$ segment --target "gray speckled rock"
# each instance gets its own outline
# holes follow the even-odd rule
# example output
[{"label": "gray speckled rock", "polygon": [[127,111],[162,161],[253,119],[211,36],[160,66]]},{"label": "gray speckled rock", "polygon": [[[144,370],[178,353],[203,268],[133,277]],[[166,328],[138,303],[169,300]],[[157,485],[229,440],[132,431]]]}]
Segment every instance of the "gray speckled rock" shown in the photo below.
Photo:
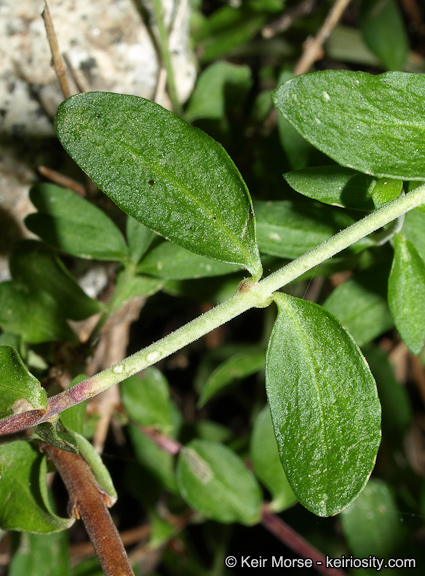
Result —
[{"label": "gray speckled rock", "polygon": [[[51,55],[41,14],[44,6],[43,0],[0,0],[0,234],[6,234],[6,227],[15,219],[14,232],[0,242],[0,260],[7,249],[8,239],[24,233],[21,223],[26,214],[33,210],[27,195],[29,186],[36,180],[35,169],[41,162],[56,170],[55,160],[53,120],[57,107],[63,98],[56,76],[51,66]],[[148,31],[134,0],[50,0],[49,7],[61,51],[65,53],[85,91],[98,90],[137,95],[152,99],[155,94],[159,70],[158,57],[152,41],[152,32]],[[195,80],[195,65],[187,47],[189,10],[187,0],[163,0],[166,22],[174,24],[170,39],[178,93],[183,102],[189,95]],[[79,90],[69,76],[70,90],[76,94]],[[0,263],[0,280],[7,275],[7,270]],[[150,13],[150,0],[145,0],[146,14]],[[167,101],[159,102],[167,107]]]}]

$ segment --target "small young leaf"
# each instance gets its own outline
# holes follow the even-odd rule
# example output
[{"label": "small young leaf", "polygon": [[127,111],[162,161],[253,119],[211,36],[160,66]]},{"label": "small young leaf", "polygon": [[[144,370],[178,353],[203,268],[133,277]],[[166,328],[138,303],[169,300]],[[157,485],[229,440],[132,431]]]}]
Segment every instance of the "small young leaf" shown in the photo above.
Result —
[{"label": "small young leaf", "polygon": [[407,57],[409,46],[408,38],[401,13],[395,0],[363,0],[361,6],[359,22],[359,26],[367,45],[370,49],[381,61],[387,70],[400,70],[403,66]]},{"label": "small young leaf", "polygon": [[340,166],[326,166],[322,167],[307,168],[284,174],[284,177],[290,186],[298,192],[308,197],[330,205],[360,210],[372,210],[374,206],[371,196],[377,180],[374,178],[358,172],[349,168],[345,168]]},{"label": "small young leaf", "polygon": [[341,210],[306,202],[278,201],[269,202],[257,201],[255,207],[257,218],[257,229],[260,252],[291,259],[296,258],[325,241],[342,229],[352,224],[354,220]]},{"label": "small young leaf", "polygon": [[5,530],[11,530],[26,531],[41,534],[46,534],[63,530],[68,528],[73,524],[74,519],[58,517],[51,509],[48,501],[46,477],[47,470],[46,457],[42,455],[38,449],[26,441],[18,441],[0,446],[0,460],[3,465],[3,473],[0,479],[0,527]]},{"label": "small young leaf", "polygon": [[50,294],[42,290],[33,290],[25,284],[15,281],[0,282],[0,325],[5,331],[20,335],[25,342],[34,344],[57,340],[77,342],[76,336],[67,323],[57,303]]},{"label": "small young leaf", "polygon": [[151,250],[142,260],[137,267],[137,271],[144,274],[148,274],[165,279],[181,280],[215,276],[228,274],[241,269],[241,267],[210,259],[189,251],[182,247],[170,242],[163,242]]},{"label": "small young leaf", "polygon": [[127,257],[127,247],[120,231],[108,216],[98,208],[72,191],[52,184],[37,184],[30,190],[30,198],[38,212],[30,215],[25,219],[25,223],[29,230],[41,237],[46,243],[74,256],[102,260],[121,260]]},{"label": "small young leaf", "polygon": [[138,262],[148,249],[155,236],[153,232],[141,224],[136,220],[130,216],[128,216],[126,226],[126,235],[129,248],[129,255],[131,260],[136,263]]},{"label": "small young leaf", "polygon": [[0,385],[0,418],[5,418],[13,414],[23,412],[29,410],[39,410],[41,415],[46,411],[47,405],[47,396],[45,391],[41,386],[39,382],[33,375],[29,373],[22,361],[21,357],[14,348],[7,346],[0,346],[0,372],[1,376]]},{"label": "small young leaf", "polygon": [[242,104],[252,84],[250,67],[246,65],[242,66],[235,65],[224,61],[218,61],[206,68],[199,77],[189,103],[185,117],[189,123],[199,118],[220,120],[224,117],[227,108],[239,108]]},{"label": "small young leaf", "polygon": [[403,340],[411,352],[417,355],[422,349],[425,338],[425,263],[412,243],[407,240],[401,233],[397,233],[394,238],[394,258],[388,282],[388,303],[396,326]]},{"label": "small young leaf", "polygon": [[122,402],[128,416],[138,424],[145,426],[150,426],[155,427],[165,434],[169,434],[173,429],[168,382],[160,371],[152,366],[143,371],[141,377],[135,376],[128,378],[121,383],[120,387]]},{"label": "small young leaf", "polygon": [[329,70],[294,77],[280,86],[274,93],[272,98],[275,106],[292,125],[313,145],[342,165],[374,176],[408,180],[425,180],[425,151],[423,135],[425,111],[425,77],[421,74],[410,74],[399,72],[391,72],[376,76],[361,72]]},{"label": "small young leaf", "polygon": [[278,308],[278,315],[270,338],[266,366],[266,388],[282,465],[295,495],[304,506],[319,516],[336,515],[349,504],[363,489],[373,468],[380,441],[380,428],[381,412],[374,379],[360,351],[352,338],[332,315],[316,304],[279,293],[274,295]]},{"label": "small young leaf", "polygon": [[363,346],[393,327],[394,323],[387,302],[387,281],[390,267],[384,263],[375,266],[372,274],[370,268],[359,272],[337,287],[323,303],[323,307],[337,317],[340,322],[355,340],[358,346]]},{"label": "small young leaf", "polygon": [[261,492],[255,478],[242,461],[233,451],[221,444],[199,440],[194,440],[180,451],[177,467],[177,481],[182,496],[188,504],[209,518],[224,523],[239,522],[248,525],[252,525],[260,520]]},{"label": "small young leaf", "polygon": [[24,240],[16,243],[12,252],[9,263],[11,274],[14,280],[23,282],[33,290],[41,289],[48,293],[56,300],[65,317],[74,320],[82,320],[98,312],[101,308],[100,304],[91,298],[84,292],[75,279],[68,271],[60,260],[52,250],[42,243],[32,240]]},{"label": "small young leaf", "polygon": [[274,512],[280,512],[288,508],[297,502],[297,500],[287,480],[281,464],[274,434],[269,406],[267,404],[257,417],[254,424],[251,440],[250,452],[254,470],[257,476],[270,492],[272,496],[271,506]]},{"label": "small young leaf", "polygon": [[250,349],[240,353],[225,361],[216,368],[206,381],[202,390],[200,398],[198,403],[198,407],[202,407],[214,396],[224,388],[231,384],[235,380],[239,380],[247,377],[257,372],[263,368],[265,364],[265,352],[261,350],[254,350]]},{"label": "small young leaf", "polygon": [[159,105],[139,97],[108,93],[96,92],[73,96],[59,106],[55,124],[58,136],[64,148],[101,189],[125,212],[155,231],[188,249],[208,257],[244,266],[257,278],[261,275],[261,266],[255,236],[255,224],[250,196],[241,175],[222,147],[203,132],[192,127]]},{"label": "small young leaf", "polygon": [[405,529],[399,518],[398,506],[388,486],[382,480],[371,479],[363,492],[341,515],[342,525],[351,550],[355,556],[362,558],[371,555],[378,557],[385,557],[392,554],[403,541],[406,535]]},{"label": "small young leaf", "polygon": [[377,181],[375,188],[373,188],[372,195],[373,202],[376,208],[379,208],[391,201],[396,199],[401,194],[403,186],[403,182],[401,180],[397,180],[386,178],[382,178]]}]

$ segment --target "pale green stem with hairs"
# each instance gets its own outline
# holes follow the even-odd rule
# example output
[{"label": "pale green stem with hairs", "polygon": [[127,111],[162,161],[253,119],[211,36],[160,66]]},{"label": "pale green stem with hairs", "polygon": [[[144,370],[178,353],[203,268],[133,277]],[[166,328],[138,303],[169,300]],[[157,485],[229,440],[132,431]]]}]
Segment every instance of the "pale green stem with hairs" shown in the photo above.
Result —
[{"label": "pale green stem with hairs", "polygon": [[[251,308],[268,306],[273,301],[273,293],[316,266],[414,208],[425,203],[425,184],[404,196],[397,199],[367,216],[259,282],[255,283],[251,278],[242,282],[236,295],[158,341],[83,382],[49,399],[49,406],[47,412],[39,421],[43,421],[71,406],[94,396],[177,351]],[[6,428],[10,430],[5,420],[24,416],[19,414],[0,422],[0,433],[6,433]]]}]

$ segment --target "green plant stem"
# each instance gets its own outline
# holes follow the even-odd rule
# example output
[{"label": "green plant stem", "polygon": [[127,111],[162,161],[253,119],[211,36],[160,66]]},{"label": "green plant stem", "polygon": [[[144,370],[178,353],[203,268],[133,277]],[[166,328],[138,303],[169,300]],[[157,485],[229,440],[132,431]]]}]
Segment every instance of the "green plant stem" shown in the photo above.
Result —
[{"label": "green plant stem", "polygon": [[159,46],[160,48],[162,61],[167,74],[167,81],[168,89],[174,113],[181,117],[182,115],[182,111],[180,103],[178,99],[174,73],[169,46],[169,39],[164,17],[164,9],[161,0],[153,0],[153,7],[156,23],[158,27],[159,37]]},{"label": "green plant stem", "polygon": [[397,199],[369,215],[264,279],[256,284],[250,278],[242,282],[236,294],[231,298],[160,340],[81,383],[49,399],[46,413],[40,417],[40,411],[27,412],[12,416],[0,421],[0,434],[13,433],[47,420],[57,413],[94,396],[177,351],[244,312],[255,307],[265,307],[271,303],[273,293],[302,275],[307,271],[326,260],[410,210],[425,202],[425,184],[403,197]]}]

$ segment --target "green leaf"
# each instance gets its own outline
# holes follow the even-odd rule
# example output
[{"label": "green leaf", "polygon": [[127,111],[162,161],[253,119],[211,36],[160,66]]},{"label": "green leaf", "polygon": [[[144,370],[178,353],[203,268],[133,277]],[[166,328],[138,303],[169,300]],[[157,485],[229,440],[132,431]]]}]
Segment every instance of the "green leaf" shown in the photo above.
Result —
[{"label": "green leaf", "polygon": [[33,375],[29,373],[17,351],[13,348],[8,346],[0,346],[0,372],[1,376],[0,385],[0,418],[5,418],[13,414],[21,413],[30,410],[38,410],[41,416],[47,410],[47,397],[46,392],[41,386],[39,382]]},{"label": "green leaf", "polygon": [[363,346],[393,327],[394,323],[387,302],[387,280],[389,272],[388,265],[385,263],[377,265],[373,268],[358,272],[352,277],[337,287],[325,301],[322,306],[336,316],[341,323],[355,340],[358,346]]},{"label": "green leaf", "polygon": [[371,479],[363,492],[341,515],[342,525],[351,550],[355,556],[361,558],[370,556],[381,557],[391,556],[405,538],[405,529],[399,518],[398,506],[387,484],[380,480]]},{"label": "green leaf", "polygon": [[261,350],[256,350],[248,349],[230,358],[218,366],[206,380],[198,403],[198,407],[203,407],[209,400],[226,387],[233,383],[236,380],[241,380],[257,372],[263,368],[265,364],[265,352]]},{"label": "green leaf", "polygon": [[[117,310],[126,302],[134,298],[144,297],[148,297],[154,294],[160,290],[165,282],[161,279],[153,278],[147,276],[137,275],[133,276],[129,279],[125,275],[125,271],[122,271],[118,276],[115,295],[113,303],[113,310]],[[120,285],[121,281],[125,283],[124,287]]]},{"label": "green leaf", "polygon": [[14,280],[24,283],[33,290],[43,290],[51,295],[56,301],[65,317],[74,320],[82,320],[100,311],[101,305],[86,294],[53,251],[42,243],[32,240],[24,240],[16,243],[12,252],[9,263],[11,274]]},{"label": "green leaf", "polygon": [[0,459],[3,465],[3,473],[0,480],[0,527],[5,530],[11,530],[26,531],[41,534],[46,534],[63,530],[69,528],[73,523],[75,519],[60,518],[51,510],[48,500],[46,477],[47,468],[46,459],[37,448],[26,441],[18,441],[0,446]]},{"label": "green leaf", "polygon": [[425,214],[422,212],[417,210],[413,210],[406,213],[404,224],[402,229],[402,233],[415,247],[422,259],[425,261],[425,236],[424,232],[425,226]]},{"label": "green leaf", "polygon": [[386,178],[382,178],[375,184],[377,185],[373,188],[372,195],[373,202],[376,208],[379,208],[391,201],[396,199],[401,194],[403,186],[403,182],[401,180],[397,180]]},{"label": "green leaf", "polygon": [[407,58],[409,47],[409,43],[402,16],[395,0],[363,0],[361,6],[359,21],[359,26],[364,38],[365,42],[370,49],[380,60],[388,70],[400,70],[403,66]]},{"label": "green leaf", "polygon": [[155,477],[157,485],[163,486],[173,494],[178,492],[174,469],[174,457],[160,448],[149,438],[134,426],[128,426],[129,433],[137,460],[141,464]]},{"label": "green leaf", "polygon": [[28,229],[42,238],[46,243],[67,253],[77,257],[102,260],[121,260],[127,258],[127,247],[122,234],[110,218],[101,210],[71,190],[47,183],[35,185],[30,191],[30,198],[38,212],[30,215],[24,220]]},{"label": "green leaf", "polygon": [[126,225],[126,235],[129,248],[129,255],[131,260],[136,263],[138,262],[148,249],[150,245],[155,237],[155,234],[136,220],[128,215]]},{"label": "green leaf", "polygon": [[224,55],[250,40],[260,30],[266,21],[267,15],[259,13],[245,4],[237,9],[230,6],[225,6],[215,11],[212,15],[205,19],[194,33],[194,39],[197,44],[197,49],[201,56],[200,60],[204,63],[212,61]]},{"label": "green leaf", "polygon": [[412,243],[407,240],[400,232],[394,236],[394,258],[388,282],[388,303],[396,326],[403,340],[411,352],[416,355],[421,351],[425,338],[425,263]]},{"label": "green leaf", "polygon": [[295,77],[281,85],[273,94],[273,103],[283,115],[310,143],[342,165],[374,176],[408,180],[425,180],[425,146],[423,136],[425,111],[425,75],[391,72],[376,76],[361,72],[327,70]]},{"label": "green leaf", "polygon": [[25,342],[33,344],[58,340],[77,342],[77,337],[67,323],[57,303],[51,295],[42,290],[33,290],[25,284],[15,281],[0,282],[0,325],[5,331],[20,335]]},{"label": "green leaf", "polygon": [[284,177],[290,186],[298,192],[308,197],[330,205],[360,210],[372,210],[374,206],[371,196],[377,181],[376,179],[351,169],[338,166],[325,166],[321,167],[307,168],[284,174]]},{"label": "green leaf", "polygon": [[393,439],[393,442],[399,444],[403,441],[405,435],[412,420],[412,409],[408,392],[406,386],[404,386],[395,378],[394,369],[389,360],[388,355],[380,348],[375,346],[372,348],[368,348],[365,352],[365,356],[375,378],[382,409],[382,419],[383,435]]},{"label": "green leaf", "polygon": [[137,267],[137,271],[144,274],[148,274],[165,279],[181,280],[229,274],[241,269],[240,267],[210,259],[191,252],[182,247],[170,242],[163,242],[154,248],[145,256]]},{"label": "green leaf", "polygon": [[352,338],[332,315],[316,304],[279,293],[274,295],[278,308],[278,315],[270,338],[266,366],[266,388],[282,464],[291,487],[301,504],[320,517],[337,514],[349,504],[363,489],[373,468],[380,441],[380,428],[381,412],[374,379],[360,351]]},{"label": "green leaf", "polygon": [[188,122],[192,122],[198,118],[219,120],[224,117],[227,109],[232,108],[236,109],[242,105],[245,98],[252,85],[251,71],[248,65],[239,66],[223,61],[218,61],[211,65],[202,72],[198,79],[187,109],[185,117]]},{"label": "green leaf", "polygon": [[150,426],[155,427],[165,434],[169,434],[173,429],[168,382],[160,371],[153,367],[149,367],[142,372],[141,377],[133,376],[123,381],[120,385],[121,397],[124,408],[128,416],[135,422],[143,426]]},{"label": "green leaf", "polygon": [[[62,423],[69,431],[75,432],[79,434],[83,434],[83,431],[87,401],[83,401],[61,412],[60,417]],[[68,389],[85,380],[87,376],[83,374],[74,378],[70,384]]]},{"label": "green leaf", "polygon": [[158,233],[186,248],[204,256],[244,266],[256,277],[261,276],[261,266],[255,238],[255,224],[250,196],[239,172],[222,147],[203,132],[189,125],[159,105],[139,97],[100,92],[81,94],[70,98],[59,106],[55,125],[59,139],[69,154],[103,191],[125,212]]},{"label": "green leaf", "polygon": [[291,259],[296,258],[325,241],[344,228],[352,224],[354,220],[341,210],[306,202],[278,201],[269,202],[257,201],[255,207],[257,218],[257,228],[259,248],[262,253]]},{"label": "green leaf", "polygon": [[271,507],[274,512],[280,512],[288,508],[297,502],[297,500],[289,484],[284,472],[281,464],[274,434],[269,406],[267,404],[255,420],[251,438],[250,451],[251,458],[255,474],[271,493],[272,497]]},{"label": "green leaf", "polygon": [[19,546],[13,556],[10,566],[9,576],[71,576],[71,571],[69,553],[69,545],[66,531],[61,533],[45,534],[30,534],[24,533],[20,535]]},{"label": "green leaf", "polygon": [[260,520],[261,491],[253,475],[238,456],[233,451],[221,444],[199,440],[194,440],[180,451],[177,467],[177,480],[181,494],[187,503],[208,518],[224,523],[238,522],[251,526]]}]

